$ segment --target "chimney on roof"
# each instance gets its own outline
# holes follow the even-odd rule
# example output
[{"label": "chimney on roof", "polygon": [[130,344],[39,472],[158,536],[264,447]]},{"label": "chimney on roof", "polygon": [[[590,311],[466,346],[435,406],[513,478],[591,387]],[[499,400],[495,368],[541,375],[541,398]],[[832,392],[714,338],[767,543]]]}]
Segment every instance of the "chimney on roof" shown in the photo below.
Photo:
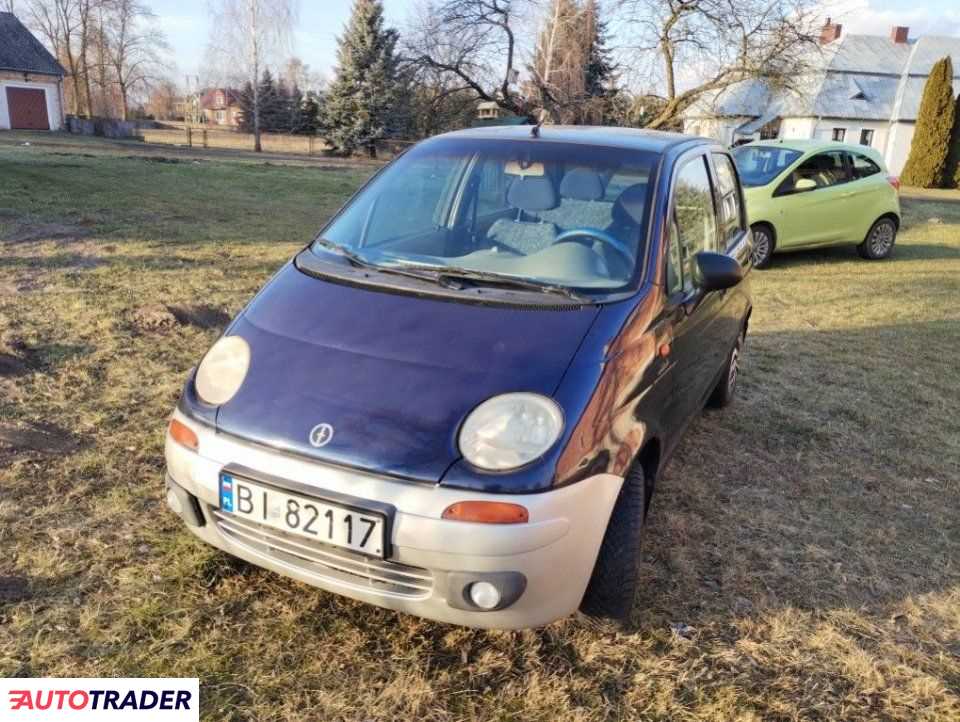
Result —
[{"label": "chimney on roof", "polygon": [[841,37],[842,25],[833,23],[831,18],[829,16],[821,30],[820,39],[820,44],[825,45],[837,40]]},{"label": "chimney on roof", "polygon": [[904,44],[908,42],[909,34],[909,27],[899,26],[894,26],[891,30],[890,37],[892,42],[896,44]]}]

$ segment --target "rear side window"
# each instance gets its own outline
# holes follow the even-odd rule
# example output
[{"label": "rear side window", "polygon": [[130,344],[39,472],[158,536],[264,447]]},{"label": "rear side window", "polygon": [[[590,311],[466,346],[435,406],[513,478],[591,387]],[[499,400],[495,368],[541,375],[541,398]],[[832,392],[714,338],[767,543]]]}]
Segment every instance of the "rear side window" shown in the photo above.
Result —
[{"label": "rear side window", "polygon": [[863,155],[854,153],[852,156],[852,169],[854,181],[865,178],[881,173],[881,169],[873,160]]},{"label": "rear side window", "polygon": [[777,194],[780,195],[793,192],[797,181],[801,179],[813,180],[818,189],[829,187],[849,181],[847,166],[844,159],[845,153],[838,151],[832,151],[812,156],[798,166],[785,180],[778,189]]},{"label": "rear side window", "polygon": [[734,239],[743,228],[743,210],[741,206],[735,171],[730,157],[721,153],[714,153],[713,157],[717,175],[717,182],[719,194],[721,230],[721,239],[725,245]]},{"label": "rear side window", "polygon": [[694,276],[693,267],[695,254],[705,250],[716,250],[716,214],[713,191],[705,156],[701,156],[686,163],[679,172],[674,190],[674,205],[680,255],[679,262],[684,288],[691,288]]}]

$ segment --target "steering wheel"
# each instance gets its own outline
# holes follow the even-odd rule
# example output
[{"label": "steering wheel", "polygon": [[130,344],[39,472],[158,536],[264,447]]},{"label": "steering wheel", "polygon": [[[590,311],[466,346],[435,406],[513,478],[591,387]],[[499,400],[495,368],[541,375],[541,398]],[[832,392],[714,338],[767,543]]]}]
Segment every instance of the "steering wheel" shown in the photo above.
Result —
[{"label": "steering wheel", "polygon": [[633,254],[623,242],[604,231],[597,229],[583,227],[585,228],[576,228],[565,231],[555,238],[554,243],[573,242],[573,238],[590,238],[605,244],[610,247],[622,256],[627,262],[628,266],[632,268],[635,264],[635,260]]}]

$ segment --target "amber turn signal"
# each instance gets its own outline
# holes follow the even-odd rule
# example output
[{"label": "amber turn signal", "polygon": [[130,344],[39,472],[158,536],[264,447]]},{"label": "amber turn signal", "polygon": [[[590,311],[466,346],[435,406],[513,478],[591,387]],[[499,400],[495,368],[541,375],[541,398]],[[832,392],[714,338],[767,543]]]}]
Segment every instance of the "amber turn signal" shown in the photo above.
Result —
[{"label": "amber turn signal", "polygon": [[198,450],[198,438],[195,432],[178,420],[174,419],[170,423],[168,432],[172,439],[183,446],[192,450]]},{"label": "amber turn signal", "polygon": [[529,522],[529,515],[527,509],[521,505],[503,502],[485,501],[461,501],[447,507],[442,514],[442,518],[450,520],[479,523],[498,524],[512,524]]}]

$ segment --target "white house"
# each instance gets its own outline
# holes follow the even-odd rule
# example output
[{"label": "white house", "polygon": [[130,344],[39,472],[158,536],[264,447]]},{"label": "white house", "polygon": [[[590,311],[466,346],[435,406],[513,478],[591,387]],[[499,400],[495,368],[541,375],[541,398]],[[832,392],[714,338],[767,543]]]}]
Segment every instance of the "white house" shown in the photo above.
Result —
[{"label": "white house", "polygon": [[53,56],[11,12],[0,12],[0,129],[58,130],[64,126],[63,101],[63,84],[64,70]]},{"label": "white house", "polygon": [[894,27],[888,37],[844,34],[841,26],[828,20],[822,31],[820,52],[811,59],[812,69],[798,77],[793,90],[774,90],[761,80],[747,80],[704,99],[689,108],[684,115],[684,132],[713,137],[727,144],[763,138],[809,138],[831,139],[872,146],[883,154],[892,173],[900,173],[908,156],[925,82],[935,62],[948,55],[952,57],[955,75],[953,88],[960,92],[960,37],[928,36],[911,39],[907,27]]}]

